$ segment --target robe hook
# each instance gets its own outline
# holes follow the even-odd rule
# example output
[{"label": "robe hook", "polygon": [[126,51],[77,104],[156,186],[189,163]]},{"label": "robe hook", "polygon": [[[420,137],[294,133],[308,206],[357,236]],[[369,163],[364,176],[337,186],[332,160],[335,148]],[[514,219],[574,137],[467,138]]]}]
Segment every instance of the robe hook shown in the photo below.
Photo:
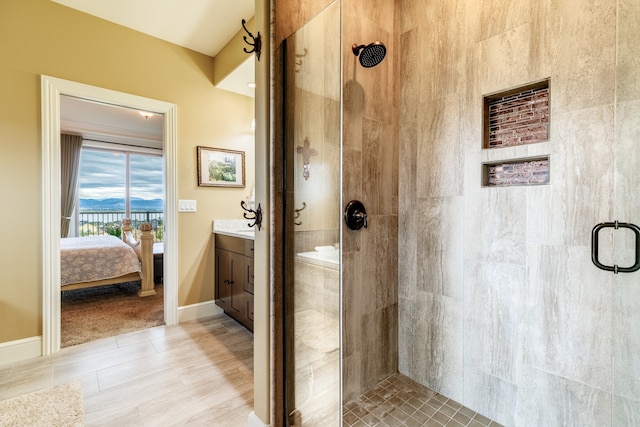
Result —
[{"label": "robe hook", "polygon": [[258,61],[260,60],[261,50],[261,36],[259,31],[255,38],[252,33],[247,29],[246,24],[246,20],[242,19],[241,23],[243,28],[251,39],[252,39],[253,43],[248,40],[247,36],[243,36],[243,40],[253,49],[249,50],[245,47],[243,49],[245,53],[255,53]]}]

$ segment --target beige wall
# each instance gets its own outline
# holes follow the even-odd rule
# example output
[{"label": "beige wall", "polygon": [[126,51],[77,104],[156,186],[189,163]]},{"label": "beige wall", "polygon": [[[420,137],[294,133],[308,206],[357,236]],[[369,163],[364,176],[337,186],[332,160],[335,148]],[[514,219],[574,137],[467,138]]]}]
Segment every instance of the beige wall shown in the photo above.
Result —
[{"label": "beige wall", "polygon": [[[252,50],[244,39],[249,37],[244,29],[240,29],[236,34],[214,58],[213,83],[217,86],[239,66],[243,64],[248,59],[248,55],[243,49]],[[259,31],[254,29],[255,27],[254,19],[252,17],[245,25],[250,32],[256,37]],[[261,39],[264,43],[264,38],[261,34]],[[265,48],[260,50],[263,52]]]},{"label": "beige wall", "polygon": [[[3,244],[0,249],[0,343],[41,335],[41,177],[40,75],[43,74],[178,104],[178,123],[177,194],[180,199],[197,199],[198,212],[178,215],[178,252],[179,306],[213,300],[213,269],[210,263],[211,220],[218,218],[241,218],[240,202],[252,189],[254,177],[253,135],[249,127],[253,116],[253,99],[216,89],[212,84],[213,59],[45,0],[5,0],[0,5],[0,91],[3,95],[0,105],[0,173],[3,210],[0,228]],[[197,188],[195,156],[197,144],[246,151],[247,188],[242,189]]]}]

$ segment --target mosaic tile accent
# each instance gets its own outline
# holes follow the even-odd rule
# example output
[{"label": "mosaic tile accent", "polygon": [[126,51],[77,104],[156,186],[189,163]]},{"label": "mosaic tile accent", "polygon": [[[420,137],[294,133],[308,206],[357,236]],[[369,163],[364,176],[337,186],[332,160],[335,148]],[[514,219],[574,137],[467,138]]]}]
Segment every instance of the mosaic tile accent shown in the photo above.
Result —
[{"label": "mosaic tile accent", "polygon": [[505,186],[528,185],[549,184],[549,158],[517,162],[511,162],[496,164],[485,164],[485,186]]},{"label": "mosaic tile accent", "polygon": [[415,427],[500,427],[501,425],[428,388],[421,385],[398,373],[387,378],[357,398],[345,404],[343,410],[343,427],[358,427],[365,426],[396,427],[400,426]]},{"label": "mosaic tile accent", "polygon": [[485,119],[489,122],[485,124],[485,139],[485,148],[495,148],[522,145],[545,141],[549,139],[549,89],[546,81],[543,87],[528,87],[515,93],[511,92],[485,98]]}]

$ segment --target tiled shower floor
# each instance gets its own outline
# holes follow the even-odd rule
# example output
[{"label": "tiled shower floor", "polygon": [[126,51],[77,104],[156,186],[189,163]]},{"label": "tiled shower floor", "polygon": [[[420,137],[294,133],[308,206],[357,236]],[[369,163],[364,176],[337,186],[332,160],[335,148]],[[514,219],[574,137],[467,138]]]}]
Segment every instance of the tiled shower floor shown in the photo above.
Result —
[{"label": "tiled shower floor", "polygon": [[394,427],[404,426],[413,427],[425,426],[430,427],[446,426],[451,427],[497,427],[501,425],[419,384],[400,374],[395,374],[382,381],[359,397],[349,402],[344,405],[343,427],[378,426],[383,427],[387,426]]}]

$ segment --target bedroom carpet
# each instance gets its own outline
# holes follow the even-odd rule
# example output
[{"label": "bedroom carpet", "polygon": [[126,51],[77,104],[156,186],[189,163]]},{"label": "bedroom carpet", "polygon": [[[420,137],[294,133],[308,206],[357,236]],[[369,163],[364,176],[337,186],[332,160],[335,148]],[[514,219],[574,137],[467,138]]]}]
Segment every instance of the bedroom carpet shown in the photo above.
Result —
[{"label": "bedroom carpet", "polygon": [[83,407],[82,386],[79,382],[70,383],[47,388],[5,400],[0,402],[0,426],[19,426],[60,427],[83,426],[84,411]]},{"label": "bedroom carpet", "polygon": [[99,339],[152,327],[164,324],[163,285],[155,285],[156,295],[141,298],[136,295],[139,288],[138,282],[67,291],[61,294],[61,348],[67,347]]}]

